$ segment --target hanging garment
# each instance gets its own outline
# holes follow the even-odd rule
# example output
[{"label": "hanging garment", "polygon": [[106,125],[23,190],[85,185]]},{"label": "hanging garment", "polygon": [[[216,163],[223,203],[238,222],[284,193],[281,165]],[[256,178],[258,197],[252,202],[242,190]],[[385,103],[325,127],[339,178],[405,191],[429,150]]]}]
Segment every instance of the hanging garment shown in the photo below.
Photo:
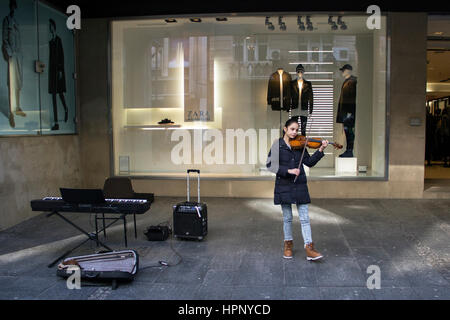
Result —
[{"label": "hanging garment", "polygon": [[267,100],[268,105],[271,105],[272,110],[283,110],[287,111],[290,109],[291,99],[291,86],[290,84],[292,80],[290,74],[282,70],[281,74],[277,71],[273,73],[270,77],[268,85]]},{"label": "hanging garment", "polygon": [[435,147],[435,139],[436,125],[434,116],[429,112],[427,110],[426,117],[426,145],[425,158],[429,163],[434,159],[433,155]]}]

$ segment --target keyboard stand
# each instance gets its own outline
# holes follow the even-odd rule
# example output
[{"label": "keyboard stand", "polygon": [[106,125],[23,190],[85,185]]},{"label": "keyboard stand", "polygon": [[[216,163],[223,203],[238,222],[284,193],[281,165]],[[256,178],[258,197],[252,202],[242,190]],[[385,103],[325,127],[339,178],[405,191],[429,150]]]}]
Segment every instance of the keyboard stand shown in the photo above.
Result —
[{"label": "keyboard stand", "polygon": [[110,220],[115,220],[105,226],[105,221],[103,224],[103,228],[100,230],[98,230],[97,223],[97,214],[96,217],[96,229],[95,233],[89,233],[85,230],[67,218],[57,211],[54,211],[46,215],[49,217],[56,215],[69,224],[78,230],[82,233],[88,237],[86,239],[60,256],[48,265],[48,269],[49,268],[53,267],[56,263],[64,258],[72,252],[84,244],[89,241],[95,241],[97,246],[101,246],[110,251],[114,251],[112,249],[100,241],[98,237],[98,233],[100,233],[105,230],[116,222],[121,219],[123,220],[124,228],[124,234],[125,246],[127,247],[126,221],[126,214],[122,214],[116,218],[104,218]]},{"label": "keyboard stand", "polygon": [[[104,236],[105,240],[106,239],[106,235],[105,220],[115,219],[116,218],[105,217],[105,214],[100,214],[103,216],[99,217],[98,217],[96,213],[95,218],[95,222],[96,232],[97,234],[102,232],[103,230]],[[135,239],[137,239],[137,232],[136,219],[136,215],[134,212],[133,216],[134,224],[134,231]],[[98,225],[98,220],[102,220],[103,225],[103,229],[99,231],[97,231]],[[125,239],[125,247],[127,247],[126,228],[124,231],[125,236],[124,241]],[[124,217],[124,225],[126,225],[126,217]]]}]

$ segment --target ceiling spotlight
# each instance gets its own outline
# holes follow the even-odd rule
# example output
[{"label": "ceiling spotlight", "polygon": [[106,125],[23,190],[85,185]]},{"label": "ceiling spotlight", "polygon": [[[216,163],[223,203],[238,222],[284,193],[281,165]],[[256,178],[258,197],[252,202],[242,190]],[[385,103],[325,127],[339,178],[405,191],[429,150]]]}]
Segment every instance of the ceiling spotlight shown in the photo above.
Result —
[{"label": "ceiling spotlight", "polygon": [[177,21],[177,20],[173,18],[172,18],[165,19],[165,22],[170,23],[176,23]]},{"label": "ceiling spotlight", "polygon": [[337,30],[338,28],[338,26],[335,21],[332,20],[333,16],[330,15],[328,19],[328,23],[331,27],[332,30]]},{"label": "ceiling spotlight", "polygon": [[280,27],[280,30],[284,31],[286,30],[286,26],[285,22],[282,21],[282,16],[279,16],[278,19],[278,23]]},{"label": "ceiling spotlight", "polygon": [[303,31],[305,30],[305,26],[303,22],[301,20],[301,16],[298,16],[297,19],[297,23],[300,30]]},{"label": "ceiling spotlight", "polygon": [[306,16],[306,20],[307,30],[309,31],[313,31],[313,25],[310,19],[310,16]]},{"label": "ceiling spotlight", "polygon": [[335,22],[332,21],[333,16],[330,15],[328,18],[328,24],[331,25]]},{"label": "ceiling spotlight", "polygon": [[278,23],[280,27],[280,30],[284,31],[286,30],[286,26],[285,22],[282,21],[282,16],[279,16],[278,19]]},{"label": "ceiling spotlight", "polygon": [[192,22],[194,22],[198,23],[202,21],[200,18],[190,18],[191,23]]},{"label": "ceiling spotlight", "polygon": [[227,18],[225,17],[216,17],[216,21],[223,22],[223,21],[227,21]]},{"label": "ceiling spotlight", "polygon": [[340,27],[342,30],[346,30],[347,28],[346,24],[343,20],[342,22],[342,16],[339,16],[337,22],[338,25],[340,25]]},{"label": "ceiling spotlight", "polygon": [[265,20],[265,24],[268,28],[269,30],[273,31],[275,28],[273,24],[272,23],[271,21],[270,23],[269,17],[266,17]]}]

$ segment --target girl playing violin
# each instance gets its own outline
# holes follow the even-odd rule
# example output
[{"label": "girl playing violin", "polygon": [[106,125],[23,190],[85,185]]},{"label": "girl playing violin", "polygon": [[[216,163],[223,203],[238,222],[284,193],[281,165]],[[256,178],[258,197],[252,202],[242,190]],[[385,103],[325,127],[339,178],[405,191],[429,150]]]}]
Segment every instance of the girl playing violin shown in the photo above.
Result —
[{"label": "girl playing violin", "polygon": [[276,174],[274,193],[274,205],[281,205],[284,223],[283,227],[284,235],[284,252],[283,257],[288,259],[293,257],[292,214],[292,204],[296,204],[301,224],[302,233],[307,260],[314,261],[323,257],[320,253],[315,250],[311,234],[311,230],[308,211],[308,204],[311,202],[308,190],[306,176],[304,170],[303,165],[299,165],[302,157],[302,164],[312,168],[324,155],[323,151],[329,143],[327,140],[323,140],[319,148],[313,155],[309,155],[307,150],[291,148],[290,141],[296,138],[298,134],[299,125],[296,116],[285,122],[283,137],[275,140],[268,155],[266,166],[270,171]]}]

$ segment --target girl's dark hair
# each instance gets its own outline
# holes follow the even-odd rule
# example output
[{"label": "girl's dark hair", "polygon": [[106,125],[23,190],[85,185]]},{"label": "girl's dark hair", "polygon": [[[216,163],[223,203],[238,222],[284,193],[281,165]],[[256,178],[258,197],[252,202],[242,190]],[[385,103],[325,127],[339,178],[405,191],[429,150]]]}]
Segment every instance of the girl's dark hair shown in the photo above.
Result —
[{"label": "girl's dark hair", "polygon": [[[298,123],[298,118],[299,117],[295,116],[289,119],[285,122],[285,126],[286,128],[290,126],[293,123]],[[283,137],[285,133],[283,130]]]}]

